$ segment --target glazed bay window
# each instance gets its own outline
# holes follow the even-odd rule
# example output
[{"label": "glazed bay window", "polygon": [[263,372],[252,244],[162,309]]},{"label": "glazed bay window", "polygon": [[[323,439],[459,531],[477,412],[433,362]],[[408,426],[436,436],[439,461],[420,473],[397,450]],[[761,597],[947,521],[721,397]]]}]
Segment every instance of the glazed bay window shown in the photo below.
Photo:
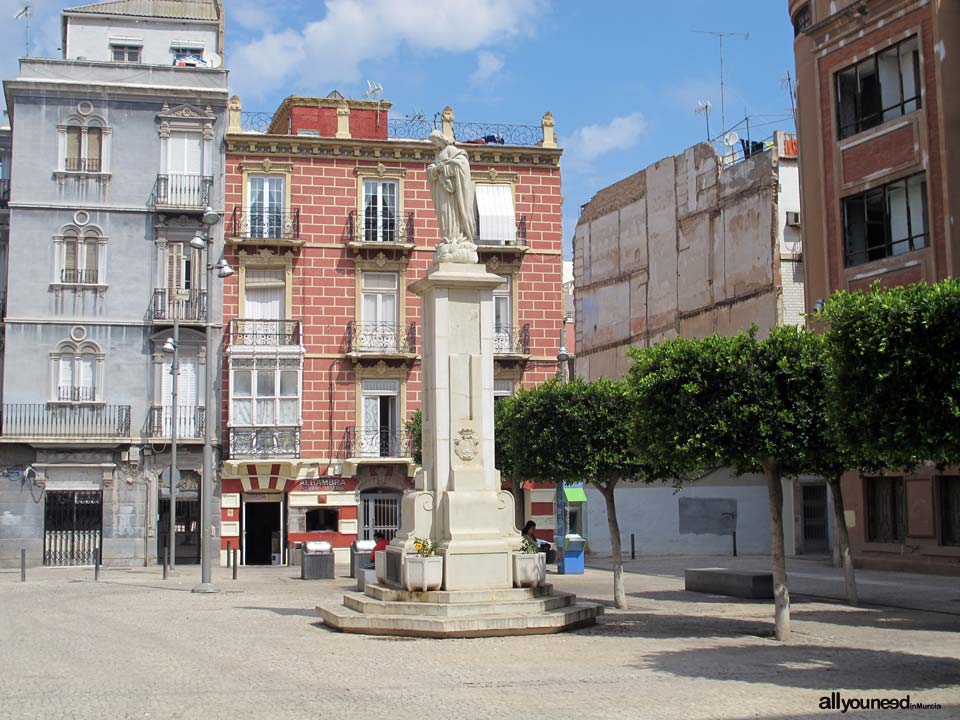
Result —
[{"label": "glazed bay window", "polygon": [[916,111],[921,107],[921,88],[918,38],[914,36],[905,40],[838,72],[836,78],[837,117],[839,136],[841,140],[900,116]]},{"label": "glazed bay window", "polygon": [[398,184],[394,181],[366,180],[363,184],[364,203],[363,208],[363,242],[398,242],[397,228],[398,208]]},{"label": "glazed bay window", "polygon": [[928,247],[929,235],[926,174],[918,174],[860,194],[842,199],[845,242],[845,266],[850,267]]},{"label": "glazed bay window", "polygon": [[266,368],[261,367],[264,361],[257,361],[257,366],[249,369],[233,368],[231,390],[232,414],[231,421],[234,426],[272,426],[277,425],[294,426],[299,424],[299,368],[284,369],[280,367]]},{"label": "glazed bay window", "polygon": [[904,485],[902,477],[865,477],[866,497],[867,542],[902,543],[905,536],[904,509]]}]

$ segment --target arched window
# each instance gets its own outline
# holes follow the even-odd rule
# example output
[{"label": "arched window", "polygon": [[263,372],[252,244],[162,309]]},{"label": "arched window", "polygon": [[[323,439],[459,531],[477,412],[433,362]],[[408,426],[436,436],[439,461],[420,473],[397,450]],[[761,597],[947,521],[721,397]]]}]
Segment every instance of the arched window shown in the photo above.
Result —
[{"label": "arched window", "polygon": [[52,401],[63,403],[92,403],[101,402],[103,393],[101,388],[103,355],[98,345],[89,341],[81,342],[65,341],[59,345],[56,351],[51,354],[52,376]]},{"label": "arched window", "polygon": [[61,172],[74,173],[99,173],[108,172],[107,151],[109,131],[103,119],[96,115],[71,115],[59,129],[61,150]]},{"label": "arched window", "polygon": [[103,249],[105,238],[98,227],[88,226],[82,229],[71,225],[64,227],[56,239],[60,247],[57,257],[59,265],[56,283],[68,285],[100,285]]}]

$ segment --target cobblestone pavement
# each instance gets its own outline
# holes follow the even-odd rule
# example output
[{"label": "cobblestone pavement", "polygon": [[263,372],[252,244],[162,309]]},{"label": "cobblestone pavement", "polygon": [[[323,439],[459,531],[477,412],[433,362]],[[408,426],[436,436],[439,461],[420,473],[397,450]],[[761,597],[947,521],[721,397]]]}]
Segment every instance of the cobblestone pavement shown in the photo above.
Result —
[{"label": "cobblestone pavement", "polygon": [[[878,607],[851,608],[839,603],[798,598],[793,607],[794,637],[787,646],[771,640],[772,608],[769,602],[750,602],[684,592],[676,568],[713,563],[651,560],[647,572],[639,560],[625,576],[630,608],[609,611],[597,627],[560,635],[470,640],[377,639],[332,632],[318,624],[312,608],[319,603],[337,603],[351,580],[302,582],[291,568],[243,569],[236,583],[222,569],[214,576],[223,592],[202,596],[189,593],[200,572],[188,567],[165,583],[156,569],[105,569],[95,584],[92,569],[31,569],[23,585],[18,572],[0,571],[0,717],[5,719],[94,718],[314,719],[319,718],[471,719],[498,718],[732,718],[960,718],[960,615]],[[818,709],[820,698],[835,690],[847,698],[910,697],[912,702],[939,703],[943,709],[835,713]],[[551,576],[556,587],[608,603],[613,581],[607,570],[588,569],[584,576]]]}]

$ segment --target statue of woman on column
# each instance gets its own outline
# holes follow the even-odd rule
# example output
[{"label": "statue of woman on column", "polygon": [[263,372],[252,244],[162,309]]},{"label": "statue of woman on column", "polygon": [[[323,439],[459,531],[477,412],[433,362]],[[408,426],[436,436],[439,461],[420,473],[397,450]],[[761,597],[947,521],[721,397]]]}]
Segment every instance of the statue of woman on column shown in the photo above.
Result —
[{"label": "statue of woman on column", "polygon": [[437,149],[435,160],[426,169],[442,240],[435,253],[434,262],[451,262],[474,263],[478,262],[477,248],[474,242],[476,235],[475,192],[467,152],[458,147],[438,130],[433,130],[428,139]]}]

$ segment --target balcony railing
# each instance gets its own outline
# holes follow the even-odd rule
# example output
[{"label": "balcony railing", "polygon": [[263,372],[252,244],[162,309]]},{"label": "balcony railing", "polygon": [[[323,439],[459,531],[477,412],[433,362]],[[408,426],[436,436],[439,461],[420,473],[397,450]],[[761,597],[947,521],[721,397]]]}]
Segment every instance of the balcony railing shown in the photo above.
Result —
[{"label": "balcony railing", "polygon": [[527,221],[525,216],[521,216],[521,218],[517,221],[515,231],[512,236],[500,237],[484,237],[484,229],[481,221],[481,236],[476,239],[476,245],[484,247],[496,246],[505,247],[525,247],[527,243]]},{"label": "balcony railing", "polygon": [[211,190],[214,180],[212,176],[187,174],[159,174],[156,181],[155,192],[155,207],[160,208],[171,208],[189,210],[202,211],[210,205]]},{"label": "balcony railing", "polygon": [[154,321],[171,321],[175,319],[184,322],[205,322],[207,315],[207,292],[200,290],[181,290],[155,289],[153,303],[152,314]]},{"label": "balcony railing", "polygon": [[302,344],[301,321],[297,320],[234,319],[230,323],[229,344],[243,346],[298,346]]},{"label": "balcony railing", "polygon": [[272,427],[229,428],[229,450],[231,458],[242,458],[246,457],[259,458],[300,458],[300,436],[301,432],[299,427]]},{"label": "balcony railing", "polygon": [[529,355],[530,351],[530,333],[529,324],[526,324],[519,328],[515,328],[506,326],[496,326],[494,332],[494,351],[495,355],[508,355],[512,354]]},{"label": "balcony railing", "polygon": [[9,205],[10,193],[10,179],[0,179],[0,208],[6,209]]},{"label": "balcony railing", "polygon": [[96,401],[96,391],[94,387],[84,386],[59,386],[57,396],[59,402],[82,402],[91,403]]},{"label": "balcony railing", "polygon": [[[200,439],[204,438],[205,422],[205,408],[191,405],[187,406],[178,406],[176,427],[178,439]],[[173,426],[173,407],[169,405],[151,407],[148,420],[147,435],[152,438],[171,438]]]},{"label": "balcony railing", "polygon": [[412,212],[402,218],[383,216],[378,219],[374,218],[359,218],[355,211],[351,211],[348,216],[347,231],[348,242],[373,244],[382,243],[415,244],[415,218]]},{"label": "balcony railing", "polygon": [[348,353],[368,354],[411,354],[416,353],[416,323],[411,323],[406,326],[389,323],[360,323],[350,322],[347,326],[346,336]]},{"label": "balcony railing", "polygon": [[95,285],[98,281],[98,271],[95,269],[88,270],[70,269],[61,269],[61,283],[68,284],[84,284]]},{"label": "balcony railing", "polygon": [[130,405],[95,405],[87,406],[36,404],[3,404],[2,433],[6,437],[50,438],[60,440],[75,438],[130,438],[131,410]]},{"label": "balcony railing", "polygon": [[100,158],[73,158],[69,157],[65,159],[65,170],[71,172],[84,172],[97,173],[101,172],[102,163]]},{"label": "balcony railing", "polygon": [[235,208],[232,215],[231,237],[247,240],[276,240],[297,241],[300,237],[300,209],[286,210],[274,210],[270,209],[243,211],[239,208]]},{"label": "balcony railing", "polygon": [[350,458],[393,458],[400,459],[413,457],[409,434],[399,428],[385,427],[367,429],[359,427],[348,427],[345,432],[342,454],[343,459]]}]

